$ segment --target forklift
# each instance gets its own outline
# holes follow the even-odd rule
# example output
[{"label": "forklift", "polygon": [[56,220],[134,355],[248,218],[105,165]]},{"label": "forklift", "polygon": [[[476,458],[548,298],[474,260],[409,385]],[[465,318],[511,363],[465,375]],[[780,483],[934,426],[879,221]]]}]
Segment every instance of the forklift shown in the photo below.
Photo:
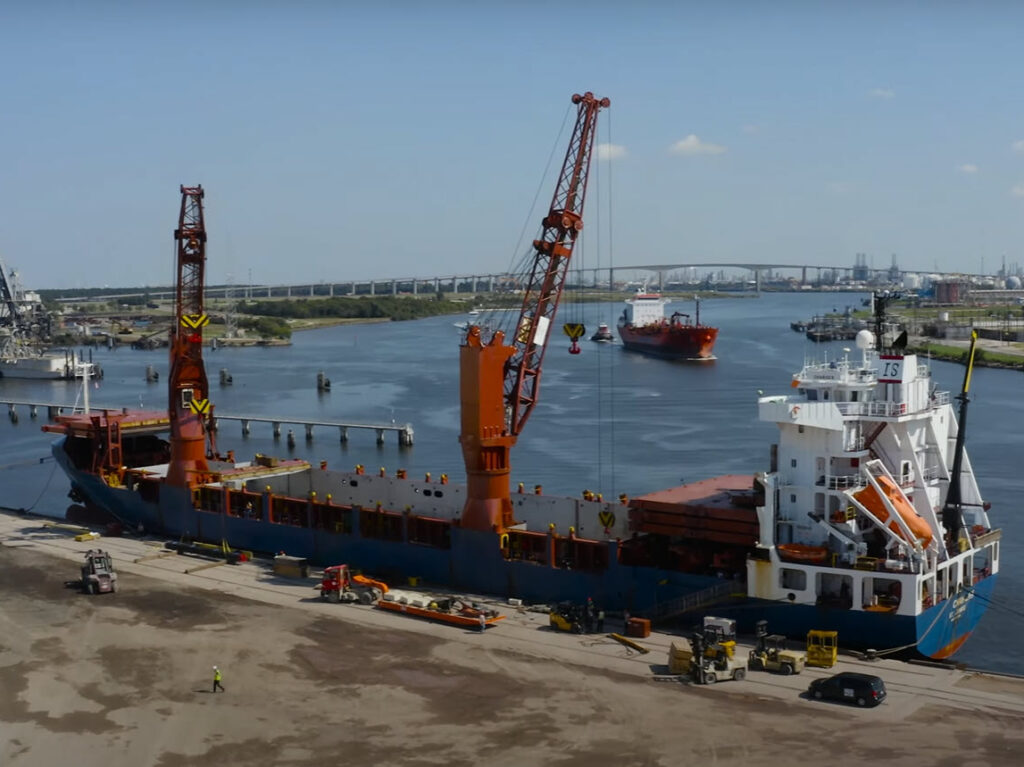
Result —
[{"label": "forklift", "polygon": [[110,554],[100,549],[89,549],[85,556],[85,561],[81,567],[81,587],[83,592],[88,594],[111,593],[117,591],[117,574],[114,568]]},{"label": "forklift", "polygon": [[689,671],[694,682],[698,684],[713,684],[720,679],[742,681],[746,677],[747,664],[745,660],[735,658],[735,640],[716,641],[719,633],[716,627],[706,632],[695,632],[689,639],[692,650],[692,658]]},{"label": "forklift", "polygon": [[585,632],[585,607],[571,602],[560,602],[549,613],[549,625],[555,630],[581,634]]},{"label": "forklift", "polygon": [[784,675],[799,673],[804,669],[807,661],[807,654],[801,651],[786,650],[786,636],[775,634],[767,634],[767,621],[761,620],[756,623],[756,643],[755,648],[749,652],[749,668],[779,672]]}]

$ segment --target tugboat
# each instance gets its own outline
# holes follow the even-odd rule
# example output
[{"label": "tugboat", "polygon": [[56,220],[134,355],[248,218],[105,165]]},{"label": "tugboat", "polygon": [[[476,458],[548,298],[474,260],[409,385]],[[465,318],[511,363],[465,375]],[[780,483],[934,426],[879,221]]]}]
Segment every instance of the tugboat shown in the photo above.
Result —
[{"label": "tugboat", "polygon": [[614,338],[606,322],[600,323],[596,332],[592,335],[590,340],[595,342],[612,343],[614,342]]},{"label": "tugboat", "polygon": [[689,314],[674,312],[669,318],[665,317],[664,308],[670,301],[658,293],[648,292],[647,287],[641,287],[633,298],[626,300],[628,307],[624,310],[618,325],[618,332],[625,348],[651,355],[674,359],[693,359],[700,360],[713,359],[713,349],[719,329],[700,324],[699,299],[696,304],[695,318],[691,323]]}]

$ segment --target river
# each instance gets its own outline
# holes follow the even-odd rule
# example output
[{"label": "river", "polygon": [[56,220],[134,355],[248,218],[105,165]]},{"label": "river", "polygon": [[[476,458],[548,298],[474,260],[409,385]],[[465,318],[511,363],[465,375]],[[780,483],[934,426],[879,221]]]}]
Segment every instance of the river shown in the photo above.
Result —
[{"label": "river", "polygon": [[[513,452],[513,481],[543,485],[546,492],[576,494],[586,489],[611,497],[620,493],[635,495],[718,474],[749,473],[766,468],[777,427],[757,421],[757,393],[785,393],[804,359],[841,355],[847,343],[814,344],[789,329],[789,321],[852,305],[859,308],[862,295],[843,293],[769,293],[758,297],[704,301],[701,320],[720,327],[715,360],[701,363],[668,362],[625,351],[621,346],[581,342],[582,354],[568,354],[569,340],[556,334],[545,359],[539,402]],[[454,482],[464,477],[458,440],[458,332],[453,324],[463,317],[436,317],[416,321],[338,326],[296,333],[291,347],[254,347],[206,351],[213,404],[222,413],[344,421],[412,423],[416,445],[401,449],[392,435],[379,447],[372,432],[352,431],[344,444],[335,430],[319,429],[310,443],[296,427],[296,447],[289,452],[284,438],[274,441],[269,424],[254,424],[247,439],[236,422],[222,422],[218,436],[220,450],[233,449],[240,458],[259,452],[328,461],[333,467],[406,468],[411,475],[447,472]],[[1004,528],[1000,578],[991,608],[956,659],[978,667],[1024,674],[1024,644],[1011,639],[1024,631],[1024,525],[1020,500],[1024,486],[1024,376],[1020,372],[981,368],[972,379],[967,448],[994,525]],[[51,440],[23,408],[18,424],[0,417],[0,468],[0,504],[61,516],[67,505],[68,482],[47,457]],[[106,375],[90,391],[94,405],[166,408],[167,350],[94,352]],[[0,381],[0,398],[73,403],[80,392],[75,382]],[[563,305],[558,323],[582,319],[591,333],[601,320],[613,327],[622,303]],[[958,392],[964,368],[936,361],[932,366],[938,388]],[[322,369],[332,381],[332,390],[318,394],[315,377]],[[221,367],[230,370],[234,385],[220,387],[217,376]],[[161,373],[159,383],[145,383],[147,364]],[[670,308],[691,313],[693,302],[675,301]]]}]

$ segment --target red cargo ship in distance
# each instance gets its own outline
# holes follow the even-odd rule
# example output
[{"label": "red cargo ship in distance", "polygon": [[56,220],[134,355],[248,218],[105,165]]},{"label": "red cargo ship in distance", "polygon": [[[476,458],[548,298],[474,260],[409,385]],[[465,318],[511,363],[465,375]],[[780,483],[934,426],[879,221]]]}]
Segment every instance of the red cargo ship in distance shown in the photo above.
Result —
[{"label": "red cargo ship in distance", "polygon": [[688,313],[674,312],[666,318],[664,308],[670,301],[658,293],[650,292],[645,287],[639,289],[634,297],[626,301],[627,306],[618,324],[618,332],[625,348],[651,355],[668,358],[701,360],[714,359],[713,350],[719,329],[700,324],[699,299],[697,303],[695,315],[692,321]]}]

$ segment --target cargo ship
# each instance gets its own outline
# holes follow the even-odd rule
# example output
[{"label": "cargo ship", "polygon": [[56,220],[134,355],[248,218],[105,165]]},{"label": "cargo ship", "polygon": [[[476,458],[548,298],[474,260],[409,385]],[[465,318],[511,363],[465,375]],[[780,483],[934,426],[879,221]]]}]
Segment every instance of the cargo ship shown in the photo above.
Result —
[{"label": "cargo ship", "polygon": [[281,460],[259,455],[249,462],[210,461],[211,480],[187,489],[167,484],[171,446],[159,436],[169,428],[167,412],[62,416],[46,429],[63,433],[53,453],[71,480],[74,499],[107,511],[129,528],[174,537],[185,536],[265,552],[283,551],[324,564],[346,562],[386,577],[417,576],[432,584],[540,602],[595,599],[608,610],[622,609],[657,619],[695,619],[704,612],[735,616],[742,627],[764,617],[775,632],[802,638],[809,629],[838,630],[842,647],[915,649],[928,657],[947,658],[966,640],[988,605],[999,568],[999,531],[990,525],[948,393],[934,390],[929,370],[912,354],[875,349],[871,331],[860,331],[861,359],[806,365],[793,377],[789,394],[759,397],[760,420],[776,423],[779,433],[768,471],[709,479],[633,498],[557,497],[519,487],[511,496],[516,524],[502,532],[470,529],[463,523],[468,489],[441,476],[420,478],[314,467],[302,460]]},{"label": "cargo ship", "polygon": [[618,333],[626,349],[664,358],[700,360],[713,359],[713,350],[719,329],[700,324],[699,300],[697,300],[695,315],[692,321],[689,315],[681,312],[674,312],[666,318],[664,307],[671,301],[658,293],[649,291],[644,286],[629,300],[618,324]]},{"label": "cargo ship", "polygon": [[860,358],[806,365],[791,379],[789,393],[758,398],[759,416],[779,429],[765,470],[714,478],[633,498],[567,497],[511,486],[511,451],[538,397],[543,358],[576,237],[597,111],[609,104],[588,94],[572,98],[579,107],[577,123],[534,258],[520,312],[507,344],[503,332],[469,325],[459,350],[460,437],[467,482],[451,484],[446,476],[368,473],[361,465],[347,471],[259,455],[246,462],[219,451],[202,350],[205,243],[201,187],[183,187],[178,229],[176,320],[171,329],[167,411],[107,411],[61,416],[43,430],[60,433],[52,454],[70,479],[72,500],[113,517],[128,530],[302,558],[321,565],[348,564],[393,583],[414,577],[436,591],[440,587],[546,604],[592,600],[606,610],[627,610],[634,616],[691,625],[707,613],[734,618],[742,632],[766,618],[773,632],[803,639],[810,629],[838,631],[841,647],[913,651],[937,659],[951,656],[970,635],[989,603],[999,568],[1000,531],[992,528],[964,446],[970,365],[955,413],[948,393],[934,390],[929,368],[883,337],[884,299],[876,302],[877,328],[857,335]]}]

